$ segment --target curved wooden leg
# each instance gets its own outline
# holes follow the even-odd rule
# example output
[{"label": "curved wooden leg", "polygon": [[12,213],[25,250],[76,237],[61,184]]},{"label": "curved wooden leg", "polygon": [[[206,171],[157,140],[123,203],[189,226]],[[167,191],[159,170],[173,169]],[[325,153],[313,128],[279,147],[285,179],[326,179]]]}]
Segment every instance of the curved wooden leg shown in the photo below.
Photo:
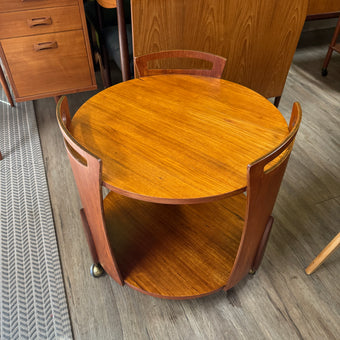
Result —
[{"label": "curved wooden leg", "polygon": [[261,264],[265,249],[269,238],[270,232],[271,231],[274,219],[272,216],[270,216],[267,223],[266,227],[259,246],[258,250],[253,263],[252,268],[250,273],[253,274],[256,272],[260,265]]},{"label": "curved wooden leg", "polygon": [[0,66],[0,82],[3,88],[11,106],[12,106],[13,108],[14,104],[9,88],[2,69]]},{"label": "curved wooden leg", "polygon": [[97,252],[95,246],[89,226],[87,220],[84,210],[85,209],[81,209],[80,212],[81,217],[84,231],[85,233],[88,244],[92,257],[94,263],[91,265],[90,269],[90,273],[92,277],[97,278],[103,275],[104,274],[104,270],[100,264],[98,258]]},{"label": "curved wooden leg", "polygon": [[340,245],[340,231],[332,240],[320,253],[310,264],[305,270],[306,274],[310,275],[312,273],[330,256],[332,252],[334,252],[336,248]]}]

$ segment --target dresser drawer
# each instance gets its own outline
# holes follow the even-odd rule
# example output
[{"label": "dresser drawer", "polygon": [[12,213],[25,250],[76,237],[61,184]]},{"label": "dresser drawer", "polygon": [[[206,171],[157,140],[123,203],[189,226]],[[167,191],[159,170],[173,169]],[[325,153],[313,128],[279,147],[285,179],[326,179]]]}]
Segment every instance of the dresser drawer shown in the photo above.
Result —
[{"label": "dresser drawer", "polygon": [[78,0],[0,0],[0,12],[15,11],[21,10],[34,9],[50,7],[55,7],[71,5],[76,5],[78,4]]},{"label": "dresser drawer", "polygon": [[70,93],[75,92],[75,89],[83,89],[91,87],[96,83],[92,78],[82,30],[72,31],[66,32],[0,40],[9,70],[13,79],[15,96],[20,99],[33,96],[43,97],[49,93]]},{"label": "dresser drawer", "polygon": [[48,8],[44,9],[23,11],[16,12],[0,13],[0,39],[32,35],[62,31],[73,30],[82,28],[81,18],[78,6],[65,6],[67,7]]}]

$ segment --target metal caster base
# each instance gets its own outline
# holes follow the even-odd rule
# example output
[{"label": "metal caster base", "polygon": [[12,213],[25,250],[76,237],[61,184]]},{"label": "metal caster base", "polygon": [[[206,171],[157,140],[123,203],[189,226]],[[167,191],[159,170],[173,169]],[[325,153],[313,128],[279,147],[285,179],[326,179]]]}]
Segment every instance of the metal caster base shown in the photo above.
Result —
[{"label": "metal caster base", "polygon": [[92,277],[97,278],[103,275],[104,274],[104,270],[100,264],[99,263],[97,264],[92,264],[90,269],[90,273]]},{"label": "metal caster base", "polygon": [[323,68],[322,71],[322,76],[327,76],[328,74],[328,70]]}]

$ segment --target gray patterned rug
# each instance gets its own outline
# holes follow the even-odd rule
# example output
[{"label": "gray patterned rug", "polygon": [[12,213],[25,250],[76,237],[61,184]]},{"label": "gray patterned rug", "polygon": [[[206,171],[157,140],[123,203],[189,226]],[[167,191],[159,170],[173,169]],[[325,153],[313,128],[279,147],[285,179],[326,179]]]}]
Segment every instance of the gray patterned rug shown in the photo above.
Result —
[{"label": "gray patterned rug", "polygon": [[72,335],[62,276],[55,232],[39,136],[32,102],[18,103],[13,109],[9,106],[4,93],[0,86],[0,149],[4,159],[0,163],[0,339],[71,339]]}]

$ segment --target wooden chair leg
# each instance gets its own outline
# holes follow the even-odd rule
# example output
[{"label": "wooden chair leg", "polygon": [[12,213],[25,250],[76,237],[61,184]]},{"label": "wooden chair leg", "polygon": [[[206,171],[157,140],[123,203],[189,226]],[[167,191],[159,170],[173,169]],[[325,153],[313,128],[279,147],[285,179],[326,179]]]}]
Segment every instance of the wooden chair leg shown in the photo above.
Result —
[{"label": "wooden chair leg", "polygon": [[276,98],[275,96],[274,105],[274,106],[278,107],[281,99],[281,96],[277,96]]},{"label": "wooden chair leg", "polygon": [[124,16],[123,2],[122,0],[118,0],[117,3],[117,8],[118,30],[119,37],[120,53],[121,64],[122,74],[122,81],[126,81],[130,79],[130,74],[129,57],[128,46],[126,28]]},{"label": "wooden chair leg", "polygon": [[340,245],[340,231],[332,240],[320,253],[310,264],[305,270],[306,274],[310,275],[312,273],[330,256],[332,252],[334,252],[336,248]]},{"label": "wooden chair leg", "polygon": [[333,52],[333,48],[329,47],[328,50],[327,54],[322,67],[322,76],[327,76],[328,72],[327,68]]},{"label": "wooden chair leg", "polygon": [[327,76],[328,73],[327,68],[331,58],[338,36],[340,33],[340,16],[335,30],[335,31],[328,49],[327,54],[322,67],[322,76]]},{"label": "wooden chair leg", "polygon": [[1,151],[0,153],[0,160],[4,159],[2,157]]},{"label": "wooden chair leg", "polygon": [[14,107],[14,103],[9,89],[8,85],[3,72],[2,68],[0,66],[0,82],[3,88],[11,106]]},{"label": "wooden chair leg", "polygon": [[103,62],[103,60],[99,52],[95,52],[95,62],[99,64],[99,67],[104,88],[107,88],[112,85],[110,73],[110,68],[108,60],[106,61],[108,62]]}]

